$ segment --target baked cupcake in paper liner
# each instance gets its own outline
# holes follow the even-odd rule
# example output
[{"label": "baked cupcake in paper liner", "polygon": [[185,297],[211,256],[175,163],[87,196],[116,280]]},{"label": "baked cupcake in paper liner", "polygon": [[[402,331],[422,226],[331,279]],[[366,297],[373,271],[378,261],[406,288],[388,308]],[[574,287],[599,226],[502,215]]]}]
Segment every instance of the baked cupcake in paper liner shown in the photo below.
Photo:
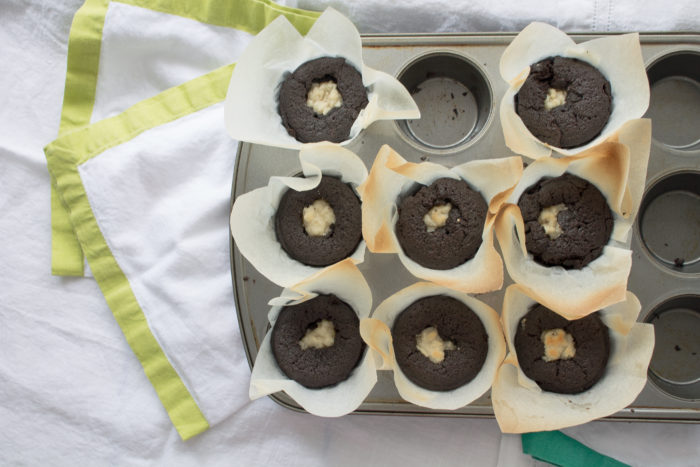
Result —
[{"label": "baked cupcake in paper liner", "polygon": [[[425,282],[420,282],[405,288],[384,300],[374,311],[371,318],[361,320],[360,326],[361,334],[366,343],[381,357],[382,365],[379,369],[392,370],[395,384],[402,398],[416,405],[441,410],[455,410],[472,402],[488,391],[494,380],[497,370],[505,356],[506,348],[500,323],[496,311],[478,299],[452,289]],[[480,370],[472,380],[455,389],[447,391],[433,391],[413,383],[403,372],[396,361],[391,330],[398,315],[417,300],[433,296],[445,296],[453,298],[465,304],[477,315],[484,327],[488,338],[486,358]]]},{"label": "baked cupcake in paper liner", "polygon": [[352,22],[332,8],[327,8],[304,37],[281,15],[256,36],[242,54],[234,69],[225,103],[225,125],[230,136],[238,140],[284,148],[299,148],[304,144],[288,134],[278,111],[278,94],[280,86],[286,75],[294,71],[302,64],[321,57],[340,57],[361,73],[363,84],[367,91],[368,104],[361,111],[352,125],[348,139],[341,144],[348,143],[373,122],[379,120],[420,118],[420,113],[410,94],[398,80],[388,74],[368,67],[363,62],[361,37]]},{"label": "baked cupcake in paper liner", "polygon": [[249,395],[252,400],[283,390],[307,411],[315,415],[329,417],[337,417],[352,412],[362,403],[377,381],[375,358],[369,348],[365,348],[359,362],[346,379],[332,386],[316,389],[310,389],[290,378],[281,370],[274,356],[271,345],[272,330],[283,307],[299,304],[312,299],[321,294],[332,294],[349,305],[356,313],[359,320],[368,317],[371,311],[372,299],[370,288],[359,270],[350,260],[344,260],[289,288],[283,290],[281,296],[270,300],[271,309],[268,314],[271,327],[262,342],[252,369]]},{"label": "baked cupcake in paper liner", "polygon": [[[355,190],[367,178],[367,170],[363,162],[352,152],[337,145],[326,143],[307,144],[299,153],[299,159],[304,177],[271,177],[267,186],[253,190],[238,197],[233,204],[230,219],[231,232],[236,245],[243,256],[260,272],[271,281],[283,287],[288,287],[297,283],[323,269],[323,267],[310,266],[294,259],[287,254],[278,240],[275,227],[275,218],[280,200],[287,190],[304,191],[311,190],[320,184],[322,175],[327,175],[339,178]],[[360,240],[358,245],[350,257],[355,264],[363,262],[366,246],[364,240]]]},{"label": "baked cupcake in paper liner", "polygon": [[[634,33],[600,38],[577,44],[563,32],[548,24],[535,22],[523,29],[505,50],[500,60],[500,75],[510,86],[501,100],[500,115],[506,145],[516,153],[535,159],[550,156],[552,151],[568,156],[580,153],[614,136],[626,122],[643,116],[649,104],[650,92],[638,34]],[[540,141],[529,131],[516,111],[514,98],[529,75],[531,66],[544,58],[559,56],[581,60],[598,69],[610,83],[612,98],[612,113],[599,135],[587,143],[574,148],[562,149]]]},{"label": "baked cupcake in paper liner", "polygon": [[[614,141],[604,143],[577,156],[565,158],[547,158],[534,161],[525,169],[519,182],[509,195],[497,218],[495,230],[506,268],[513,281],[519,284],[540,303],[569,319],[576,319],[624,299],[633,256],[629,247],[629,232],[637,212],[644,189],[651,137],[651,125],[648,119],[632,120],[620,130]],[[544,177],[557,177],[565,173],[573,174],[591,183],[600,190],[613,214],[613,228],[609,242],[603,248],[601,255],[580,269],[566,269],[560,266],[547,266],[537,263],[526,249],[524,221],[517,203],[524,191]]]},{"label": "baked cupcake in paper liner", "polygon": [[627,291],[623,300],[600,310],[601,321],[608,327],[610,340],[610,352],[605,371],[601,379],[589,389],[578,394],[560,394],[542,390],[537,383],[525,375],[519,365],[514,345],[515,334],[520,320],[537,301],[522,287],[514,284],[507,288],[501,318],[508,348],[508,355],[500,368],[491,393],[492,402],[496,418],[503,433],[519,433],[556,430],[580,424],[613,414],[631,404],[646,385],[648,367],[654,346],[654,330],[653,325],[635,322],[642,307],[635,295]]},{"label": "baked cupcake in paper liner", "polygon": [[[495,216],[502,202],[517,182],[522,172],[522,158],[516,157],[473,161],[449,168],[428,161],[418,164],[408,162],[391,148],[385,144],[378,153],[367,179],[359,188],[363,198],[363,235],[370,251],[377,253],[396,253],[402,263],[414,276],[467,293],[481,293],[501,289],[503,278],[503,268],[501,260],[494,246],[493,227]],[[398,217],[398,202],[418,186],[427,186],[439,178],[463,180],[484,198],[488,207],[481,237],[482,241],[474,256],[456,267],[444,270],[426,268],[407,256],[396,237],[395,228]]]}]

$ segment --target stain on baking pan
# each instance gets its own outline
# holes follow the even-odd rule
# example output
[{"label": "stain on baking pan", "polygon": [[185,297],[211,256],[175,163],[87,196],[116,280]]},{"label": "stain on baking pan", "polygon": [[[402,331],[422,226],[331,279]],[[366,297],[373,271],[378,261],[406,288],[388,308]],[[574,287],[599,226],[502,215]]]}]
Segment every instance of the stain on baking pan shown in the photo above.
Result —
[{"label": "stain on baking pan", "polygon": [[657,306],[647,317],[646,321],[654,325],[655,331],[655,346],[649,369],[650,380],[661,390],[675,397],[690,400],[700,400],[700,335],[700,296],[694,295],[683,295],[671,299]]},{"label": "stain on baking pan", "polygon": [[700,173],[693,171],[682,171],[667,176],[654,183],[643,197],[639,217],[639,230],[642,242],[655,261],[672,270],[683,273],[700,273]]},{"label": "stain on baking pan", "polygon": [[448,52],[436,52],[418,57],[411,62],[399,73],[398,78],[411,93],[421,112],[421,119],[396,122],[401,132],[408,140],[423,149],[434,150],[443,150],[458,149],[475,140],[486,126],[492,109],[492,92],[484,74],[478,66],[463,56]]},{"label": "stain on baking pan", "polygon": [[653,136],[655,140],[671,148],[686,151],[700,150],[700,81],[700,53],[692,51],[678,51],[666,55],[654,61],[648,68],[647,72],[651,89],[650,104],[646,116],[653,120]]}]

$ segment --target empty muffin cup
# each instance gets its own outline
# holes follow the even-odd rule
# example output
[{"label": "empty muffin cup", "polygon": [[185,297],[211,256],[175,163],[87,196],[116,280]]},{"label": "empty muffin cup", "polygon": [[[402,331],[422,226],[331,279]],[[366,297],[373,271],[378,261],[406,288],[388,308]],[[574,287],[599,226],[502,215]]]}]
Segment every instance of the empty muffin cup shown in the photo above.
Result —
[{"label": "empty muffin cup", "polygon": [[666,55],[657,60],[650,65],[647,72],[651,89],[650,106],[645,116],[653,120],[653,136],[655,140],[671,148],[681,150],[700,150],[700,114],[698,110],[700,106],[700,52],[684,51]]},{"label": "empty muffin cup", "polygon": [[477,135],[485,128],[492,112],[492,92],[483,72],[478,66],[463,56],[448,52],[438,52],[421,56],[410,63],[399,73],[398,79],[408,89],[421,112],[421,118],[396,122],[402,133],[412,143],[422,149],[437,150],[456,150],[475,140]]},{"label": "empty muffin cup", "polygon": [[700,173],[688,171],[674,173],[659,180],[646,192],[641,204],[638,226],[642,243],[655,260],[667,268],[683,273],[700,273],[700,237],[697,232],[700,221]]},{"label": "empty muffin cup", "polygon": [[646,321],[654,325],[655,331],[655,346],[649,369],[649,379],[661,390],[673,396],[690,400],[700,400],[700,341],[697,337],[700,333],[700,296],[694,295],[683,295],[671,299],[659,305],[647,316]]}]

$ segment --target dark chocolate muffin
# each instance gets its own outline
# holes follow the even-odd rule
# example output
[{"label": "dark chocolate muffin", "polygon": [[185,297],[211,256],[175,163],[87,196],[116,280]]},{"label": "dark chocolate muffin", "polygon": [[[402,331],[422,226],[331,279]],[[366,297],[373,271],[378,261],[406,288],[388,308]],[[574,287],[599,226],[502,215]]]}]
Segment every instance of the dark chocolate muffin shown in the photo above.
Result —
[{"label": "dark chocolate muffin", "polygon": [[[610,342],[608,329],[599,317],[597,312],[577,320],[570,321],[539,304],[535,304],[519,322],[514,343],[519,364],[525,375],[534,380],[543,390],[565,394],[577,394],[591,388],[604,374],[610,351]],[[546,358],[544,339],[552,343],[559,342],[560,346],[549,347]],[[564,350],[564,358],[556,358],[572,340],[574,349]],[[573,356],[567,355],[566,352],[573,352]],[[563,341],[565,333],[569,336]]]},{"label": "dark chocolate muffin", "polygon": [[[488,208],[485,200],[479,193],[471,189],[465,181],[441,177],[430,185],[421,187],[416,193],[403,199],[398,208],[398,219],[396,225],[396,235],[401,246],[407,256],[424,267],[439,270],[451,269],[460,265],[473,257],[481,245],[484,225]],[[427,215],[432,223],[436,219],[444,221],[444,225],[429,227],[425,220]],[[446,209],[441,213],[432,210],[441,207]]]},{"label": "dark chocolate muffin", "polygon": [[[361,225],[361,203],[351,187],[334,177],[323,176],[320,184],[312,190],[300,192],[289,189],[281,198],[275,217],[275,230],[277,238],[285,252],[294,259],[311,266],[325,266],[333,264],[351,255],[356,249],[362,238]],[[325,208],[331,207],[334,219],[326,220],[327,228],[325,233],[312,230],[305,225],[305,209],[310,222],[325,220],[321,217],[328,213],[314,210],[319,200],[325,201]]]},{"label": "dark chocolate muffin", "polygon": [[[298,67],[294,72],[287,75],[281,84],[278,97],[278,110],[285,128],[290,135],[302,143],[325,141],[339,143],[348,139],[351,127],[362,109],[368,104],[367,93],[362,81],[362,74],[341,57],[323,57],[306,62]],[[331,86],[319,92],[318,99],[308,93],[318,86]],[[322,104],[316,110],[306,102],[310,99]],[[336,101],[339,93],[341,101]],[[317,111],[320,107],[324,110]]]},{"label": "dark chocolate muffin", "polygon": [[[272,353],[281,370],[290,378],[308,388],[316,389],[331,386],[347,379],[360,360],[365,347],[359,332],[359,319],[351,307],[334,295],[320,295],[312,299],[296,305],[284,307],[281,311],[273,328],[271,338]],[[330,341],[319,344],[329,337],[327,332],[323,335],[313,335],[327,327],[332,330]],[[316,345],[309,345],[315,339]],[[325,345],[332,342],[330,346]]]},{"label": "dark chocolate muffin", "polygon": [[555,178],[544,178],[528,188],[521,196],[518,203],[524,221],[527,251],[532,254],[535,261],[546,266],[561,266],[567,269],[580,269],[600,256],[611,235],[614,221],[613,216],[604,196],[594,185],[583,179],[568,173]]},{"label": "dark chocolate muffin", "polygon": [[[485,361],[488,350],[488,336],[480,319],[467,305],[451,297],[443,296],[431,296],[417,300],[398,315],[393,325],[392,336],[396,360],[399,366],[408,379],[417,385],[433,391],[447,391],[455,389],[471,381],[481,369]],[[430,352],[432,346],[437,340],[438,346],[437,355]],[[437,358],[432,359],[423,352]],[[441,355],[445,358],[438,361]],[[424,351],[419,350],[419,344]]]},{"label": "dark chocolate muffin", "polygon": [[560,148],[572,148],[586,144],[598,136],[606,124],[612,111],[612,97],[610,83],[597,69],[585,62],[579,60],[557,56],[545,59],[532,65],[530,73],[515,97],[515,109],[525,125],[535,137],[544,142]]}]

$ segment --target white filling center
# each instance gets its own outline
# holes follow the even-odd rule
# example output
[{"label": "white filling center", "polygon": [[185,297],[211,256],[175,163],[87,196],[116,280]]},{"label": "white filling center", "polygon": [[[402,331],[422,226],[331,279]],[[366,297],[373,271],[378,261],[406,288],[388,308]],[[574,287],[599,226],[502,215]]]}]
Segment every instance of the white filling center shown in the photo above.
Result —
[{"label": "white filling center", "polygon": [[437,329],[431,326],[423,330],[420,334],[416,335],[416,347],[425,357],[429,358],[432,363],[439,363],[443,361],[445,357],[445,351],[450,350],[455,350],[456,346],[450,341],[443,341],[439,335]]},{"label": "white filling center", "polygon": [[307,95],[307,106],[311,107],[317,115],[327,115],[333,108],[337,108],[341,106],[343,102],[340,92],[338,91],[336,83],[332,81],[326,81],[318,83],[313,83]]},{"label": "white filling center", "polygon": [[548,93],[545,99],[544,106],[546,110],[550,110],[564,104],[566,100],[567,92],[564,90],[549,88]]},{"label": "white filling center", "polygon": [[551,330],[543,331],[541,335],[541,339],[544,345],[545,350],[542,359],[547,362],[555,361],[560,359],[564,360],[573,358],[575,354],[575,347],[573,337],[562,329],[553,329]]},{"label": "white filling center", "polygon": [[303,223],[306,233],[310,236],[325,236],[330,232],[331,226],[335,223],[336,219],[332,208],[325,200],[319,199],[308,206],[304,207],[303,212]]},{"label": "white filling center", "polygon": [[320,321],[314,329],[308,329],[304,337],[299,342],[301,349],[304,350],[311,348],[320,349],[333,346],[335,335],[335,330],[332,322],[324,319]]},{"label": "white filling center", "polygon": [[557,217],[558,213],[568,208],[562,203],[544,208],[538,217],[538,222],[544,229],[546,234],[552,239],[556,239],[563,233],[561,227],[558,222]]},{"label": "white filling center", "polygon": [[426,226],[428,232],[434,232],[436,229],[445,225],[452,207],[453,206],[449,203],[439,206],[435,206],[424,216],[423,220]]}]

